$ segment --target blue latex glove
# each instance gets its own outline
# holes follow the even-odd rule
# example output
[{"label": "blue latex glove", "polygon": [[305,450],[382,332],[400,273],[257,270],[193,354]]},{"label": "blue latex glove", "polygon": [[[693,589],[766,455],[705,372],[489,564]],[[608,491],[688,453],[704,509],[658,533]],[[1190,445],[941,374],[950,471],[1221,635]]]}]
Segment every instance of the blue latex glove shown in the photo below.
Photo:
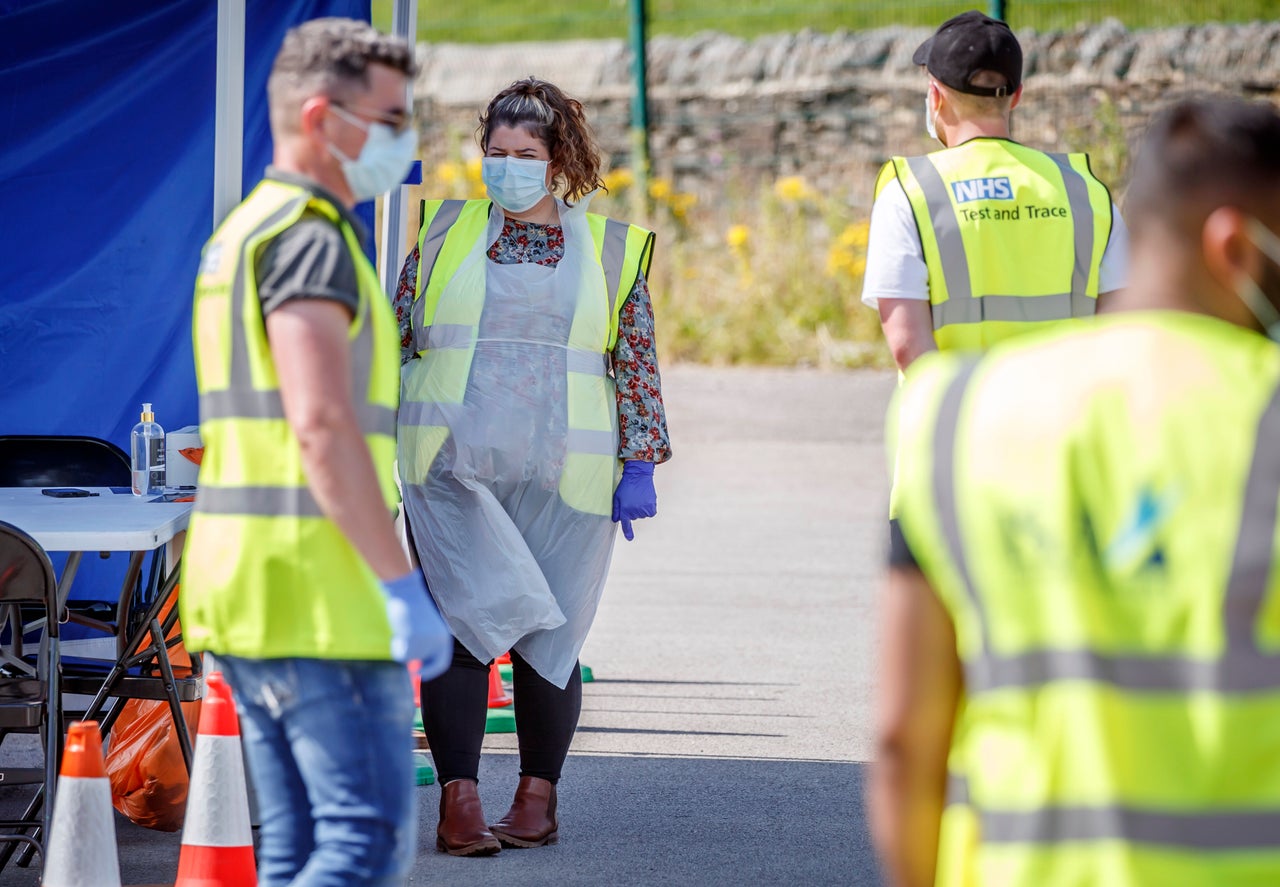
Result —
[{"label": "blue latex glove", "polygon": [[391,653],[396,661],[407,663],[418,659],[421,664],[421,680],[428,680],[444,672],[450,664],[453,648],[451,632],[439,613],[429,593],[421,571],[416,570],[400,578],[382,583],[388,618],[392,630]]},{"label": "blue latex glove", "polygon": [[628,459],[624,464],[622,476],[614,494],[612,516],[613,522],[620,522],[624,537],[629,541],[633,540],[634,534],[631,522],[636,519],[656,516],[657,499],[653,481],[654,463]]}]

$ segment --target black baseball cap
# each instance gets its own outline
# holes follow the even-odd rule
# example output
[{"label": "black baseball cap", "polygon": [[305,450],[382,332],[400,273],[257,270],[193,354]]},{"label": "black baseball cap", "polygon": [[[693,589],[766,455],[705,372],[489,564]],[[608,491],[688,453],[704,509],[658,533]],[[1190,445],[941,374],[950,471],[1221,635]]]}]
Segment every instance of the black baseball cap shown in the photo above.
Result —
[{"label": "black baseball cap", "polygon": [[[914,53],[912,59],[915,64],[924,66],[938,81],[962,93],[992,97],[1012,94],[1021,85],[1023,60],[1021,47],[1008,25],[1002,21],[991,18],[976,10],[971,10],[947,20]],[[980,71],[991,71],[1004,75],[1008,83],[1007,87],[992,88],[973,85],[969,82]]]}]

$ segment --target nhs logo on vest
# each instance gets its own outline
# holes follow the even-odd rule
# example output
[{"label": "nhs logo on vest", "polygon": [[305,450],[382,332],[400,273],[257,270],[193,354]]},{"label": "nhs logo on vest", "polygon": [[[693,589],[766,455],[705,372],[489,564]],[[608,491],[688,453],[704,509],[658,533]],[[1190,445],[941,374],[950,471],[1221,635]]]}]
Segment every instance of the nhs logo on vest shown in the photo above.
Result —
[{"label": "nhs logo on vest", "polygon": [[957,204],[977,200],[1014,200],[1012,188],[1008,177],[986,177],[954,182],[950,184]]}]

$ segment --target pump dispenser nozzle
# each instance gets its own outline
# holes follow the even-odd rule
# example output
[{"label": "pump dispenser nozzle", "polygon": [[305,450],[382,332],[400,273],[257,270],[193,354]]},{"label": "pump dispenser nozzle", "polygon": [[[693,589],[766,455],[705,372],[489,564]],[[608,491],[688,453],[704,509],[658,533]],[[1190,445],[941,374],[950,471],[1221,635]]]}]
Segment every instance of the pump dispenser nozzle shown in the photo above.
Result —
[{"label": "pump dispenser nozzle", "polygon": [[141,415],[141,422],[154,422],[154,414],[151,403],[144,403]]}]

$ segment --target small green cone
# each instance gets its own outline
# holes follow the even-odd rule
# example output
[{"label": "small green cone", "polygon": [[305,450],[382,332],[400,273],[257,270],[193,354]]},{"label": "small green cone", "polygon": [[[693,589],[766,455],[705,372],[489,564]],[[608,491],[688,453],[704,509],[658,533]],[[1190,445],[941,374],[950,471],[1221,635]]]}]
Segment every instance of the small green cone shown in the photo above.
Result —
[{"label": "small green cone", "polygon": [[429,761],[429,757],[427,753],[416,749],[413,753],[415,768],[416,785],[427,785],[434,784],[435,778],[433,769]]},{"label": "small green cone", "polygon": [[421,708],[415,708],[414,730],[423,731],[424,727]]},{"label": "small green cone", "polygon": [[515,733],[515,715],[513,706],[488,709],[485,733]]},{"label": "small green cone", "polygon": [[[512,665],[499,664],[499,669],[500,677],[507,682],[512,682]],[[586,665],[581,665],[580,670],[583,683],[593,682],[594,678],[592,668]]]}]

